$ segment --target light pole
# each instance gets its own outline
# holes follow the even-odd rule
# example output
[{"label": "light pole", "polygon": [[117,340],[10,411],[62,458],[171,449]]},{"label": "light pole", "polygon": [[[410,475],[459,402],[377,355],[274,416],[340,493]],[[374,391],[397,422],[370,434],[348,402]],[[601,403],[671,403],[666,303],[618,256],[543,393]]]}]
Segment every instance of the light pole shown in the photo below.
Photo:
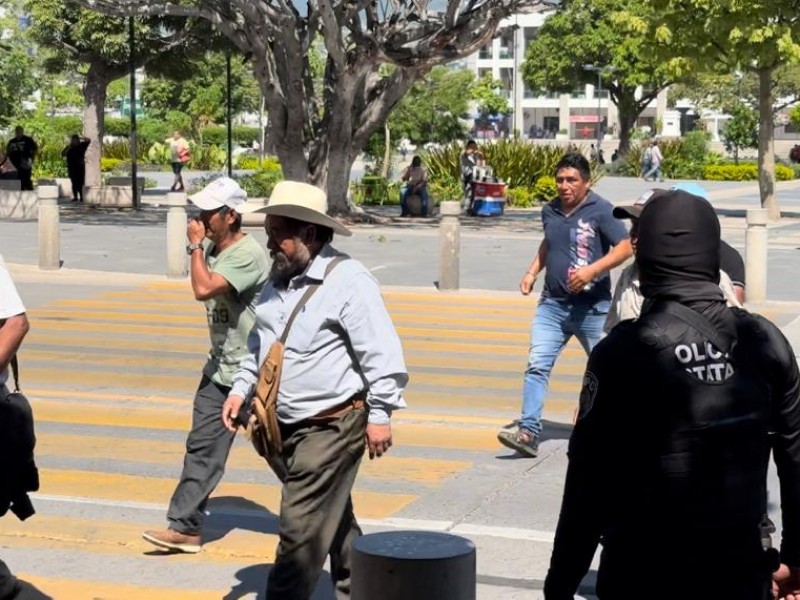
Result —
[{"label": "light pole", "polygon": [[609,65],[599,66],[592,64],[584,64],[582,68],[586,71],[597,73],[597,86],[595,92],[598,101],[597,110],[597,135],[596,158],[596,163],[600,165],[600,152],[602,140],[601,128],[602,116],[601,96],[600,94],[602,83],[602,75],[612,73],[616,70],[615,67]]}]

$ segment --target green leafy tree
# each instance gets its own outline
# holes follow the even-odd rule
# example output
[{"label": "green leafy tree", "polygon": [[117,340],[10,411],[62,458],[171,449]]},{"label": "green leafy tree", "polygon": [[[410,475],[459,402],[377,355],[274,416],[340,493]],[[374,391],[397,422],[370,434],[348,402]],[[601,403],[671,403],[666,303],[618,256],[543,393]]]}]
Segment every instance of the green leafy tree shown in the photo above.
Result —
[{"label": "green leafy tree", "polygon": [[669,58],[667,66],[677,75],[695,72],[738,72],[754,74],[758,82],[759,141],[758,148],[761,205],[768,209],[771,218],[779,219],[780,211],[775,192],[774,112],[776,95],[775,90],[782,68],[800,63],[800,45],[796,41],[800,35],[800,13],[795,2],[791,0],[692,0],[688,7],[684,0],[651,0],[656,12],[649,29],[653,39],[664,48],[664,55]]},{"label": "green leafy tree", "polygon": [[19,30],[18,21],[21,7],[19,3],[12,0],[3,6],[7,10],[0,19],[0,32],[6,32],[0,44],[0,126],[7,125],[22,112],[22,103],[35,89],[36,85],[35,60],[28,51],[28,44],[26,39]]},{"label": "green leafy tree", "polygon": [[[543,0],[393,0],[389,1],[341,0],[276,1],[230,0],[195,0],[180,3],[169,0],[77,0],[81,4],[109,14],[170,15],[193,15],[209,20],[243,52],[252,56],[254,71],[269,113],[270,136],[287,178],[308,181],[326,190],[331,212],[350,213],[348,198],[350,172],[354,162],[374,133],[385,128],[388,116],[416,81],[426,76],[432,68],[473,54],[495,35],[502,20],[518,11],[537,7]],[[322,89],[317,89],[309,50],[320,36],[324,40],[325,66]]]},{"label": "green leafy tree", "polygon": [[477,104],[478,110],[482,117],[486,117],[494,115],[506,115],[511,112],[511,108],[507,99],[498,92],[503,86],[502,81],[496,80],[489,74],[488,74],[479,79],[471,89],[471,97]]},{"label": "green leafy tree", "polygon": [[759,124],[757,112],[740,102],[729,110],[731,116],[726,125],[723,134],[724,145],[727,151],[732,153],[737,165],[739,160],[739,153],[741,149],[752,148],[758,148],[758,134]]},{"label": "green leafy tree", "polygon": [[[172,72],[146,77],[142,91],[142,99],[147,115],[152,118],[175,121],[177,114],[170,117],[170,113],[178,112],[188,117],[189,129],[194,137],[202,139],[202,128],[223,122],[226,116],[226,57],[224,52],[214,50],[187,61],[180,72]],[[240,56],[234,56],[231,63],[231,101],[233,114],[245,111],[254,112],[258,110],[260,92],[248,66],[243,63]]]},{"label": "green leafy tree", "polygon": [[[679,100],[687,100],[696,108],[724,111],[740,102],[750,106],[757,106],[759,97],[759,81],[756,72],[700,72],[694,73],[680,83],[669,88],[670,105],[674,105]],[[800,100],[800,65],[783,65],[776,68],[772,78],[774,99],[773,114],[777,115]]]},{"label": "green leafy tree", "polygon": [[[97,185],[100,181],[100,162],[102,147],[103,128],[108,84],[126,75],[129,70],[128,20],[124,18],[112,18],[63,0],[25,0],[25,8],[32,17],[31,34],[43,50],[45,68],[52,73],[62,73],[69,70],[83,75],[83,101],[84,109],[83,134],[95,142],[89,146],[86,157],[87,161],[86,185]],[[184,18],[166,17],[147,17],[135,19],[134,35],[138,67],[150,64],[158,57],[169,56],[168,60],[160,61],[173,66],[183,61],[185,56],[201,46],[199,27],[207,28],[203,21],[189,22]]]},{"label": "green leafy tree", "polygon": [[652,48],[653,43],[646,26],[654,16],[651,3],[638,0],[572,0],[563,4],[563,8],[545,21],[533,42],[528,46],[522,72],[526,84],[535,91],[553,91],[568,93],[587,84],[597,85],[597,72],[584,69],[585,65],[607,67],[601,75],[602,88],[609,91],[611,100],[618,108],[619,124],[620,152],[624,154],[629,149],[631,131],[643,110],[674,80]]},{"label": "green leafy tree", "polygon": [[430,142],[445,143],[464,138],[465,130],[463,120],[467,115],[469,109],[470,91],[474,83],[474,76],[471,71],[450,69],[442,66],[434,68],[428,77],[416,81],[391,114],[387,122],[395,140],[405,138],[418,145]]}]

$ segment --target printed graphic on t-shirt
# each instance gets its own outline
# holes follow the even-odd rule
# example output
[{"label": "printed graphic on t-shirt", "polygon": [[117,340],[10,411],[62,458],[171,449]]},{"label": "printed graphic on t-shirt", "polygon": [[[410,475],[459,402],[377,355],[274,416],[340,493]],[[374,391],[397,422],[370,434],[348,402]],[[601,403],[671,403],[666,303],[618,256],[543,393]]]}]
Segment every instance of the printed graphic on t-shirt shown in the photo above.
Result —
[{"label": "printed graphic on t-shirt", "polygon": [[[570,265],[568,271],[567,278],[571,277],[572,273],[581,268],[589,265],[595,260],[592,254],[592,241],[597,235],[597,229],[594,223],[579,219],[576,227],[570,231]],[[590,282],[584,287],[584,291],[588,291],[594,283]]]}]

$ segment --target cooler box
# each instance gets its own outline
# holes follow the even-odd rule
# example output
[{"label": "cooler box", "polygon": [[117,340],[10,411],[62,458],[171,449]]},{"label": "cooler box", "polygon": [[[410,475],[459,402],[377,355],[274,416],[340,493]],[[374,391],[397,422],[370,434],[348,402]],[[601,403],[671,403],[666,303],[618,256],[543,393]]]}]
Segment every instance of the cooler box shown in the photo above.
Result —
[{"label": "cooler box", "polygon": [[497,216],[503,214],[506,201],[506,184],[502,183],[486,182],[478,181],[472,183],[473,193],[472,214],[476,216]]}]

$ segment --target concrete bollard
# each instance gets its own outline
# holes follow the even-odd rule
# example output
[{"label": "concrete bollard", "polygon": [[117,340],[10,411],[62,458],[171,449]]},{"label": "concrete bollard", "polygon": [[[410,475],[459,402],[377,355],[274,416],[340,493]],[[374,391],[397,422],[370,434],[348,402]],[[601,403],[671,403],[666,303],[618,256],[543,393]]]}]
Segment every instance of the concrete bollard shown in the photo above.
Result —
[{"label": "concrete bollard", "polygon": [[762,303],[766,301],[767,297],[768,240],[768,231],[767,227],[768,217],[768,209],[747,209],[746,245],[745,249],[746,259],[746,293],[748,303]]},{"label": "concrete bollard", "polygon": [[187,240],[186,236],[187,222],[187,215],[186,211],[187,197],[184,192],[170,192],[167,196],[167,203],[169,207],[167,215],[166,240],[167,260],[166,277],[171,278],[182,278],[188,275],[186,250]]},{"label": "concrete bollard", "polygon": [[394,531],[365,535],[356,539],[352,547],[351,600],[476,600],[476,549],[471,541],[461,537],[444,533],[417,531]]},{"label": "concrete bollard", "polygon": [[438,286],[439,290],[458,290],[460,285],[460,226],[459,217],[461,210],[460,202],[454,201],[441,202],[440,208],[441,220],[440,227],[439,244],[440,254]]},{"label": "concrete bollard", "polygon": [[43,270],[56,270],[61,268],[60,249],[60,217],[58,204],[59,190],[57,185],[37,186],[38,205],[39,268]]}]

